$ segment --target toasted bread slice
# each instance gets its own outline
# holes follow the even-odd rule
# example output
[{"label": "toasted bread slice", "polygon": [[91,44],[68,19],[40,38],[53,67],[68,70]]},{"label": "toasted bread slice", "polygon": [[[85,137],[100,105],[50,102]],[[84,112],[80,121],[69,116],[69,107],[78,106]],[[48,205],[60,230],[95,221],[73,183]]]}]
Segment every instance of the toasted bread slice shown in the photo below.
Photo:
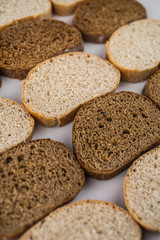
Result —
[{"label": "toasted bread slice", "polygon": [[62,16],[64,16],[69,15],[73,13],[77,5],[83,1],[85,0],[52,0],[53,6],[53,7],[55,14]]}]

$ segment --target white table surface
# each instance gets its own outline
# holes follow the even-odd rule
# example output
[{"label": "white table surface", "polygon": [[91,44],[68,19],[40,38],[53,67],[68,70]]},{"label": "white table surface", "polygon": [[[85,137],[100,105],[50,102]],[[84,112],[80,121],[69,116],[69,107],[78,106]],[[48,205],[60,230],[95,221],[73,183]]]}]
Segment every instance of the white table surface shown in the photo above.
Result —
[{"label": "white table surface", "polygon": [[[86,177],[86,183],[81,191],[73,201],[76,201],[88,199],[95,199],[113,202],[120,206],[120,207],[125,208],[123,196],[123,183],[127,170],[122,172],[122,173],[115,177],[110,180],[97,180],[92,178]],[[72,123],[71,123],[61,128],[55,127],[49,128],[36,124],[34,132],[33,139],[46,138],[51,138],[51,139],[65,143],[72,150]],[[22,81],[17,80],[4,77],[2,77],[2,86],[0,89],[0,96],[7,98],[12,99],[22,104],[21,95],[22,85]],[[160,19],[160,0],[138,0],[147,8],[147,14],[148,18],[156,19]],[[85,43],[85,52],[94,54],[102,58],[105,58],[105,44],[99,44]],[[137,93],[141,93],[144,86],[145,82],[137,83],[129,83],[121,82],[117,89],[117,91],[127,90],[132,91]],[[143,240],[160,240],[160,233],[153,233],[143,230]],[[53,16],[55,18],[68,23],[72,24],[73,16],[74,15],[65,17]]]}]

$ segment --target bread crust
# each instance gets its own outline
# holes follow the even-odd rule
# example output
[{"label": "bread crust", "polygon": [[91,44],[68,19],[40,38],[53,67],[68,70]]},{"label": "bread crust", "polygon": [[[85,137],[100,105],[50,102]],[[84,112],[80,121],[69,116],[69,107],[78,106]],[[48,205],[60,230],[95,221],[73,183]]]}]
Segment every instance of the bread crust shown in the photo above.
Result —
[{"label": "bread crust", "polygon": [[[75,137],[75,133],[74,129],[76,124],[78,121],[78,116],[76,115],[73,122],[72,133],[72,141],[74,153],[76,156],[81,165],[85,170],[88,176],[98,179],[103,180],[107,180],[112,178],[120,173],[129,167],[133,162],[135,160],[143,154],[153,148],[157,147],[160,143],[160,139],[158,140],[157,140],[151,144],[150,144],[141,150],[141,152],[132,156],[131,155],[131,160],[122,166],[118,168],[115,169],[117,170],[109,171],[101,171],[93,169],[88,168],[88,167],[81,158],[79,154],[79,152],[76,146],[76,142],[74,141]],[[142,96],[152,102],[152,103],[157,109],[157,106],[148,98],[142,95],[140,96]],[[140,95],[140,94],[133,93],[136,95]],[[122,93],[122,92],[118,92],[120,93],[115,93],[117,94]],[[128,91],[123,91],[123,92],[127,92]],[[90,102],[89,100],[88,104]],[[87,105],[87,104],[88,103],[84,104]],[[82,109],[78,110],[81,111],[81,110]]]},{"label": "bread crust", "polygon": [[[131,82],[135,83],[143,81],[157,70],[159,66],[160,62],[158,60],[157,63],[153,66],[152,64],[150,68],[146,68],[145,70],[141,70],[137,68],[134,69],[134,70],[127,68],[124,67],[119,64],[113,60],[112,55],[109,48],[110,42],[119,31],[121,31],[121,29],[125,28],[125,26],[130,24],[130,23],[121,27],[112,34],[109,40],[109,41],[106,42],[106,55],[107,59],[111,62],[120,70],[121,74],[121,79],[122,81]],[[158,20],[150,19],[150,21],[152,21],[154,22]],[[138,20],[141,21],[145,21],[149,19],[144,20],[144,19],[142,20]]]},{"label": "bread crust", "polygon": [[[70,208],[73,206],[88,204],[88,203],[91,204],[101,204],[111,206],[111,207],[116,209],[124,213],[129,215],[131,217],[129,213],[130,212],[128,212],[122,208],[113,203],[99,200],[94,200],[86,199],[88,200],[79,201],[72,203],[69,204],[60,208],[59,208],[50,214],[48,217],[52,216],[57,213],[63,211],[63,209]],[[28,236],[32,230],[32,228],[30,229],[23,235],[18,239],[20,240],[25,240]],[[137,223],[135,221],[138,230],[139,232],[139,239],[141,239],[142,235],[142,233],[141,229]],[[43,224],[47,219],[47,217],[42,220]],[[38,222],[37,226],[39,224]],[[36,225],[35,226],[36,228]],[[34,229],[34,226],[33,227]]]},{"label": "bread crust", "polygon": [[[25,107],[21,104],[20,104],[17,102],[9,99],[10,103],[11,101],[13,105],[18,105],[16,106],[23,108],[26,113],[26,114],[30,119],[31,125],[32,127],[29,134],[28,133],[28,137],[24,140],[18,143],[19,144],[14,144],[10,147],[9,147],[4,150],[0,151],[0,153],[2,153],[10,149],[11,148],[12,148],[22,143],[23,142],[29,141],[31,140],[33,135],[35,122],[34,120],[29,113]],[[1,99],[3,98],[1,97],[0,97]],[[7,99],[6,99],[7,101],[9,100]]]},{"label": "bread crust", "polygon": [[40,14],[32,16],[29,16],[25,17],[12,20],[11,22],[4,25],[0,26],[0,32],[7,27],[14,24],[18,21],[20,20],[24,20],[29,19],[33,17],[34,18],[41,18],[39,19],[47,18],[51,19],[52,17],[52,5],[50,1],[51,0],[47,0],[49,5],[49,8],[47,10]]},{"label": "bread crust", "polygon": [[139,161],[143,160],[143,158],[151,153],[153,153],[156,149],[160,149],[160,147],[156,147],[158,148],[153,149],[139,157],[131,166],[128,171],[125,177],[123,187],[124,198],[125,204],[130,214],[135,220],[137,222],[144,228],[149,231],[158,232],[156,231],[160,232],[160,229],[157,229],[140,220],[137,216],[131,209],[129,205],[127,196],[126,185],[128,178],[132,170]]},{"label": "bread crust", "polygon": [[67,3],[69,4],[65,3],[67,4],[62,3],[64,4],[57,3],[53,0],[52,1],[53,5],[54,13],[60,16],[64,16],[71,15],[74,11],[77,6],[77,5],[81,2],[85,0],[76,0],[76,2],[74,3]]},{"label": "bread crust", "polygon": [[[39,123],[48,127],[55,126],[57,123],[58,127],[60,127],[64,126],[73,121],[75,115],[82,105],[90,101],[90,100],[85,102],[82,104],[80,104],[73,109],[69,112],[61,116],[57,117],[53,116],[54,117],[47,117],[44,115],[34,111],[31,107],[29,107],[25,101],[24,94],[24,93],[26,86],[26,82],[29,81],[30,75],[39,67],[46,61],[48,61],[48,59],[41,63],[40,63],[28,73],[28,75],[26,79],[22,84],[23,84],[22,93],[22,100],[24,105],[33,117],[35,117]],[[113,92],[115,91],[119,84],[120,80],[120,74],[119,70],[115,67],[114,68],[116,69],[117,73],[117,79],[118,77],[117,83],[115,87],[112,91]],[[72,54],[82,54],[84,53],[78,52],[73,52]],[[102,60],[104,61],[113,66],[111,63],[106,60]],[[57,56],[53,58],[50,59],[54,59],[53,60],[57,58],[59,56]],[[91,56],[93,55],[91,54],[87,54]],[[107,94],[108,92],[104,93]],[[98,59],[100,58],[98,57],[97,57]]]},{"label": "bread crust", "polygon": [[[27,224],[24,226],[19,228],[18,231],[13,234],[1,235],[0,234],[0,239],[3,240],[16,240],[21,235],[30,227],[34,224],[36,223],[45,217],[60,206],[63,205],[68,202],[75,198],[76,196],[82,188],[85,183],[85,175],[84,171],[80,165],[80,167],[81,175],[83,176],[82,181],[81,187],[80,185],[78,190],[77,188],[77,192],[76,190],[72,195],[66,197],[66,199],[60,202],[53,202],[55,203],[50,206],[48,206],[48,208],[45,213],[45,215],[43,214],[40,215],[42,216],[37,216],[37,219],[32,220],[32,223],[31,221]],[[72,155],[73,155],[72,151],[63,143],[49,139],[47,139],[45,140],[50,140],[54,142],[54,143],[58,143],[61,144],[62,148],[68,149]],[[33,143],[37,141],[38,140],[32,140]],[[53,206],[54,205],[54,208]]]}]

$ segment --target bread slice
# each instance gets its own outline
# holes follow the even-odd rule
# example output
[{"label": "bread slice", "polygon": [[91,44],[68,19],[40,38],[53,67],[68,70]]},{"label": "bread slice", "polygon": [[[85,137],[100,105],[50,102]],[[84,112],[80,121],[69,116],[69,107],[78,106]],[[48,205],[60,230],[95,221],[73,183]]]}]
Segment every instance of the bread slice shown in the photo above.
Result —
[{"label": "bread slice", "polygon": [[160,232],[160,174],[160,148],[155,148],[142,156],[136,160],[130,168],[125,178],[124,185],[124,193],[125,203],[130,213],[136,221],[148,230],[152,231],[156,231]]},{"label": "bread slice", "polygon": [[144,7],[138,2],[134,0],[92,0],[88,0],[83,3],[79,4],[75,12],[74,19],[74,24],[81,32],[83,36],[85,41],[97,43],[105,43],[112,33],[121,26],[132,21],[138,20],[146,17],[146,11]]},{"label": "bread slice", "polygon": [[29,0],[1,0],[0,11],[0,31],[9,25],[13,24],[16,20],[27,18],[33,16],[31,17],[47,18],[51,18],[52,16],[52,6],[50,1],[48,0],[33,0],[35,1]]},{"label": "bread slice", "polygon": [[52,240],[54,239],[59,240],[64,240],[68,239],[72,240],[93,239],[91,240],[103,239],[116,240],[114,239],[133,240],[141,240],[141,230],[139,226],[125,210],[112,203],[94,200],[86,200],[79,202],[69,204],[59,209],[52,213],[47,217],[32,228],[19,239],[22,240],[43,240],[44,238]]},{"label": "bread slice", "polygon": [[81,2],[85,0],[52,0],[53,6],[53,7],[55,14],[62,16],[64,16],[69,15],[73,13],[76,7],[80,2]]},{"label": "bread slice", "polygon": [[15,239],[29,227],[59,206],[69,201],[75,197],[83,186],[85,179],[84,173],[75,157],[68,147],[61,143],[48,139],[42,139],[36,140],[27,143],[23,143],[1,154],[0,155],[0,201],[0,239]]},{"label": "bread slice", "polygon": [[130,92],[119,92],[117,93],[110,93],[108,96],[104,95],[93,100],[81,107],[74,120],[72,132],[73,140],[73,145],[77,158],[82,166],[90,176],[101,179],[109,179],[116,175],[129,166],[133,160],[149,149],[160,143],[160,111],[149,98],[145,97],[145,96]]},{"label": "bread slice", "polygon": [[139,20],[124,26],[120,28],[114,33],[106,44],[107,54],[108,58],[121,72],[122,76],[122,80],[132,82],[136,82],[143,81],[157,69],[160,62],[160,20],[145,19],[147,20]]},{"label": "bread slice", "polygon": [[70,25],[60,21],[52,19],[38,19],[30,18],[32,19],[23,20],[16,23],[10,27],[3,30],[0,34],[1,43],[0,46],[0,52],[1,56],[3,56],[0,60],[0,72],[4,75],[10,77],[22,79],[26,77],[28,72],[36,65],[41,62],[49,58],[64,52],[77,51],[83,51],[83,41],[80,32],[74,27]]},{"label": "bread slice", "polygon": [[144,89],[143,93],[148,97],[154,102],[156,103],[159,108],[160,108],[160,69],[158,69],[154,74],[149,77],[144,88]]},{"label": "bread slice", "polygon": [[[58,56],[45,61],[36,66],[28,75],[26,80],[23,82],[22,99],[25,106],[32,115],[41,123],[47,126],[53,126],[57,124],[61,126],[65,125],[72,121],[77,111],[82,104],[98,96],[115,90],[119,83],[120,79],[120,73],[112,64],[94,55],[80,52],[81,53],[76,52],[74,53],[69,53]],[[41,94],[41,98],[39,98],[39,93]]]},{"label": "bread slice", "polygon": [[24,141],[31,140],[34,128],[34,120],[30,115],[24,106],[12,100],[7,99],[0,97],[0,153],[9,149]]}]

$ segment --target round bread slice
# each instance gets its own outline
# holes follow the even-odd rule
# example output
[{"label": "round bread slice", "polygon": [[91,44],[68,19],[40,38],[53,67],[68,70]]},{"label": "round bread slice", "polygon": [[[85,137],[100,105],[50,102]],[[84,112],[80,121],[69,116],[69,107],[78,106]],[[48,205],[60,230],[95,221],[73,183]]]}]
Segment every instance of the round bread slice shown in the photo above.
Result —
[{"label": "round bread slice", "polygon": [[114,33],[106,44],[106,50],[108,58],[121,72],[122,76],[122,80],[132,82],[139,82],[144,80],[150,75],[157,69],[160,62],[160,20],[144,19],[146,20],[139,20],[124,26],[120,28],[116,31]]},{"label": "round bread slice", "polygon": [[31,17],[47,18],[51,18],[52,16],[52,6],[50,1],[48,0],[23,0],[1,0],[0,11],[0,31],[9,25],[13,24],[16,20],[27,18],[33,16]]},{"label": "round bread slice", "polygon": [[130,168],[125,178],[124,185],[124,193],[125,203],[127,208],[134,219],[146,229],[152,231],[156,231],[160,232],[160,148],[155,148],[142,156],[136,160]]},{"label": "round bread slice", "polygon": [[85,0],[52,0],[53,6],[53,7],[55,14],[62,16],[64,16],[69,15],[73,13],[76,7],[80,2],[81,2]]},{"label": "round bread slice", "polygon": [[121,26],[132,21],[138,20],[146,17],[146,13],[145,9],[141,4],[134,0],[91,0],[93,1],[88,0],[83,3],[79,4],[75,12],[74,19],[74,24],[81,32],[83,36],[85,41],[97,43],[105,43],[112,33]]},{"label": "round bread slice", "polygon": [[22,20],[7,28],[3,30],[0,34],[0,55],[2,56],[0,59],[0,72],[4,75],[10,77],[22,79],[26,77],[28,72],[36,65],[41,62],[49,58],[64,52],[77,51],[83,51],[83,41],[80,32],[74,27],[70,25],[60,21],[52,19],[36,19],[32,18],[28,19]]},{"label": "round bread slice", "polygon": [[30,115],[24,106],[12,100],[7,99],[0,97],[0,153],[9,149],[24,141],[31,140],[34,128],[34,120]]},{"label": "round bread slice", "polygon": [[100,239],[113,240],[117,239],[130,240],[141,240],[141,229],[128,213],[128,212],[114,204],[113,203],[93,200],[86,200],[79,202],[69,204],[59,209],[52,213],[47,217],[32,228],[19,239],[22,240],[43,240],[45,235],[45,239],[67,240],[65,239],[75,240],[90,239],[95,240]]},{"label": "round bread slice", "polygon": [[99,97],[82,106],[78,112],[74,120],[72,132],[73,136],[73,145],[77,158],[82,166],[89,175],[101,179],[108,179],[116,175],[129,166],[133,160],[134,160],[147,150],[160,143],[160,111],[149,98],[145,97],[145,96],[130,92],[120,92],[116,93],[111,93],[108,95]]},{"label": "round bread slice", "polygon": [[158,69],[154,74],[149,77],[143,91],[145,95],[151,99],[152,101],[156,103],[159,108],[160,108],[160,69]]},{"label": "round bread slice", "polygon": [[0,201],[0,239],[15,239],[29,227],[59,206],[69,201],[75,197],[81,189],[84,183],[85,179],[84,171],[83,171],[75,157],[68,147],[61,143],[48,139],[42,139],[36,140],[27,143],[23,143],[1,154],[0,155]]},{"label": "round bread slice", "polygon": [[[77,111],[82,104],[98,96],[115,90],[119,83],[120,79],[120,73],[112,64],[94,55],[75,52],[77,53],[68,53],[49,59],[38,65],[28,74],[27,79],[23,82],[22,99],[25,106],[32,115],[41,123],[47,126],[53,126],[57,124],[61,126],[65,125],[72,121]],[[41,98],[38,97],[40,93]]]}]

